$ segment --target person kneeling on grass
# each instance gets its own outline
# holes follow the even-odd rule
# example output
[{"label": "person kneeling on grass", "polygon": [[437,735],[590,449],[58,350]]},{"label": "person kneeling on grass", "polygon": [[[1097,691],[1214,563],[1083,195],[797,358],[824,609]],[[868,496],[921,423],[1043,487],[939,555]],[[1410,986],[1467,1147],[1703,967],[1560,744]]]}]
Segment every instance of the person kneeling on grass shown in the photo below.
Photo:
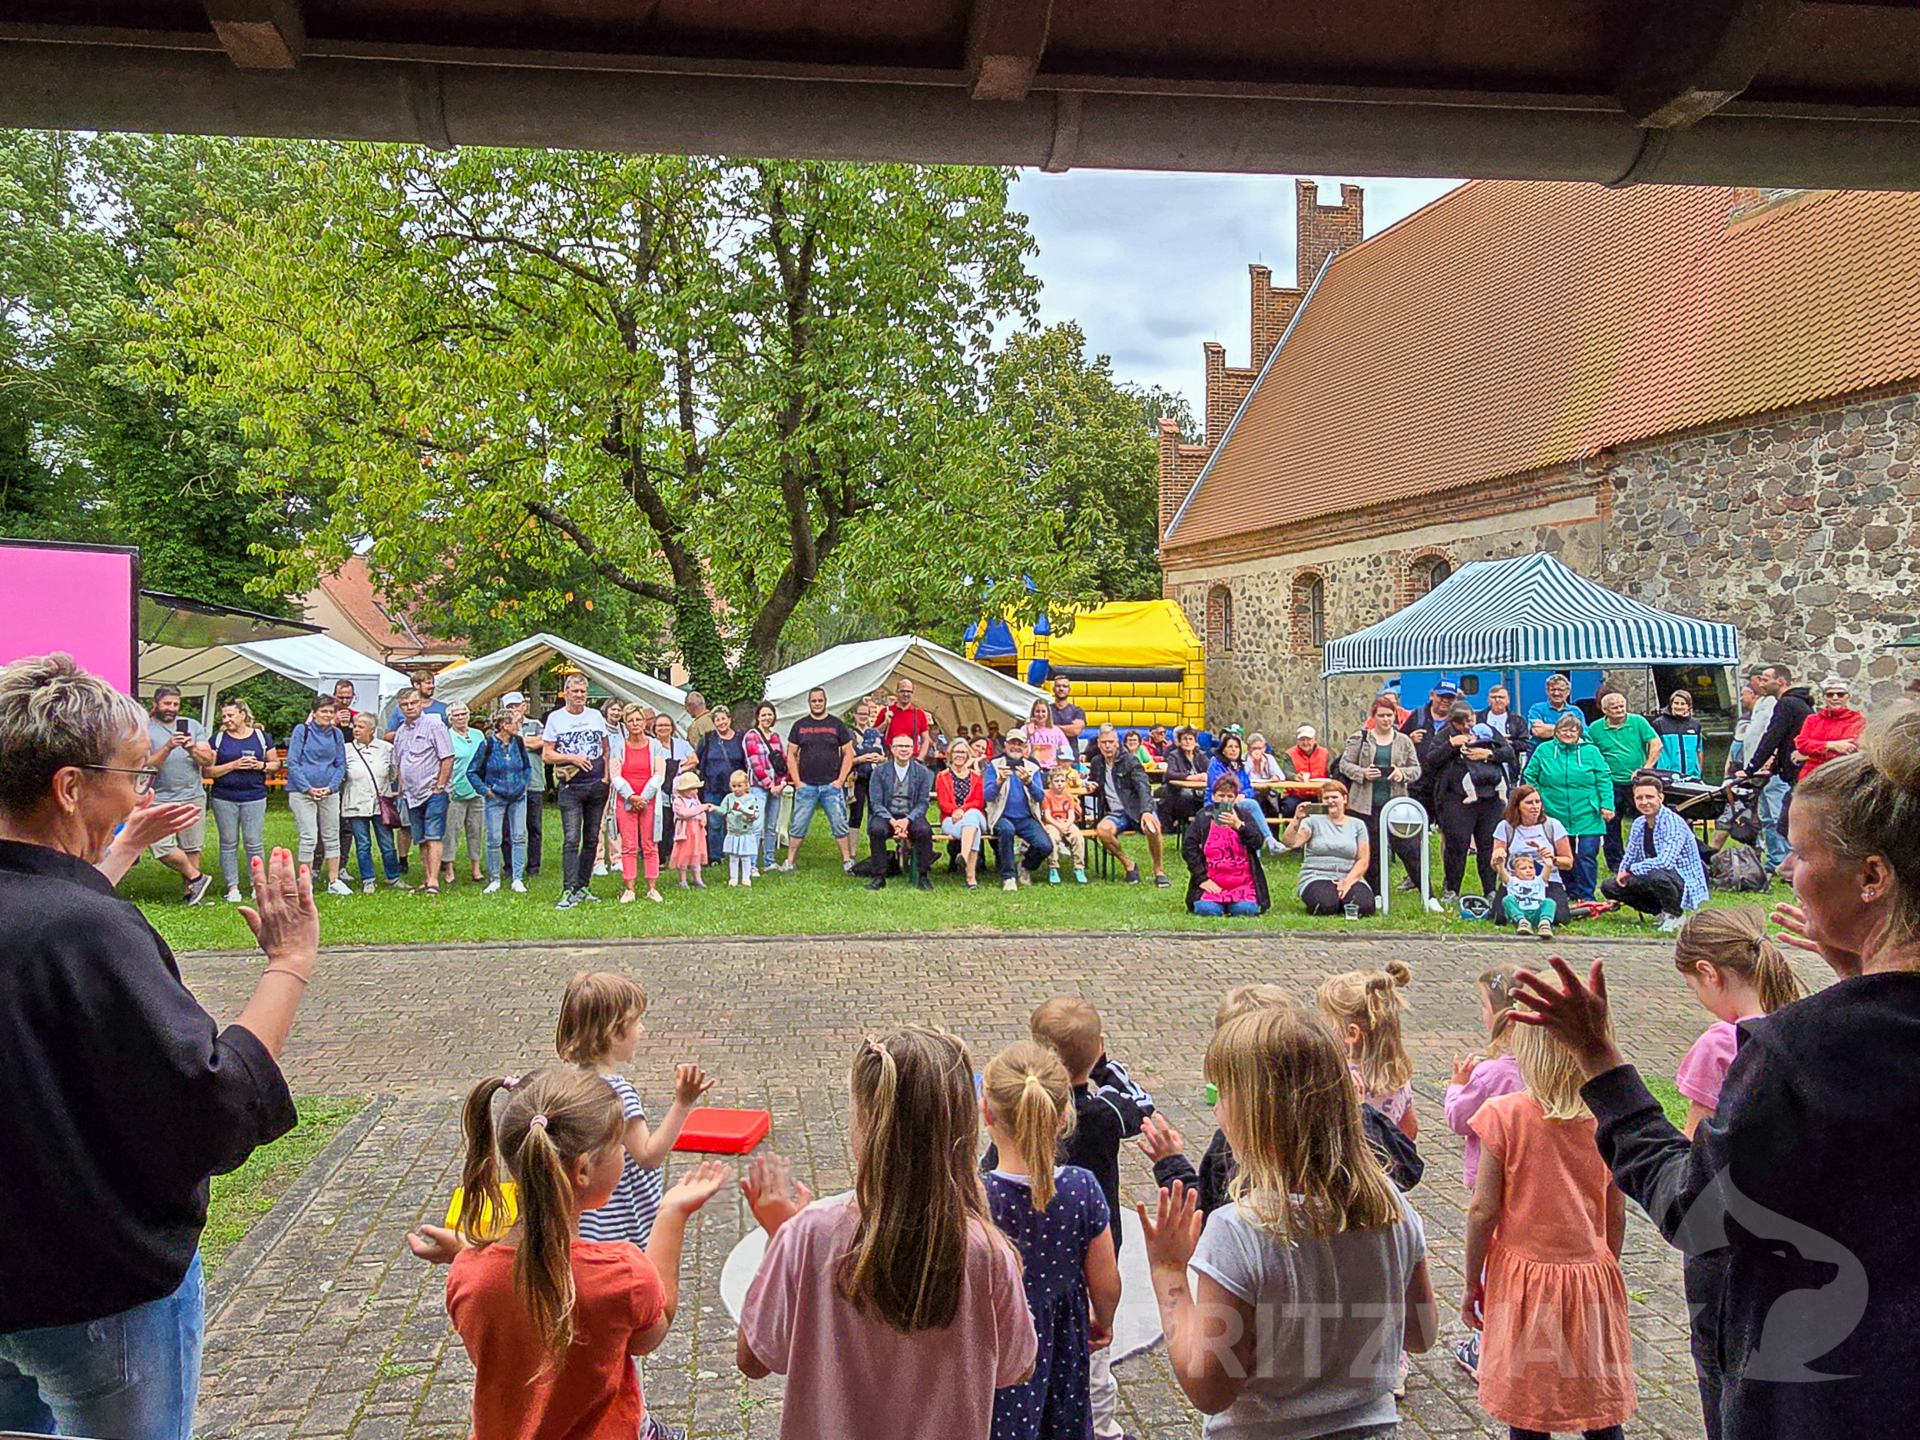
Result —
[{"label": "person kneeling on grass", "polygon": [[1204,916],[1254,916],[1265,912],[1271,904],[1267,881],[1259,858],[1263,838],[1240,809],[1239,783],[1230,775],[1223,775],[1213,785],[1214,806],[1197,814],[1184,835],[1182,848],[1190,876],[1186,904],[1191,913]]}]

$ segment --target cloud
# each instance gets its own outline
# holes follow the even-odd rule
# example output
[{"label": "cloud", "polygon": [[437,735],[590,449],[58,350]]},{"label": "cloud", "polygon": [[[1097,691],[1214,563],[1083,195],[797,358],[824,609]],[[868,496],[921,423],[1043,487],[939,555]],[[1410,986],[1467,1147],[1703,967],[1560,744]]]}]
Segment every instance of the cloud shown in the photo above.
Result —
[{"label": "cloud", "polygon": [[[1030,216],[1040,251],[1032,266],[1044,285],[1040,306],[1042,322],[1078,320],[1094,351],[1111,355],[1119,378],[1183,392],[1198,411],[1203,401],[1202,343],[1213,339],[1225,344],[1230,364],[1248,362],[1248,264],[1269,265],[1277,283],[1291,283],[1294,272],[1295,228],[1294,177],[1085,171],[1058,174],[1022,171],[1013,189],[1013,204]],[[1447,180],[1345,179],[1366,187],[1366,234],[1386,228],[1461,183]],[[1321,177],[1323,199],[1335,199],[1338,180]]]}]

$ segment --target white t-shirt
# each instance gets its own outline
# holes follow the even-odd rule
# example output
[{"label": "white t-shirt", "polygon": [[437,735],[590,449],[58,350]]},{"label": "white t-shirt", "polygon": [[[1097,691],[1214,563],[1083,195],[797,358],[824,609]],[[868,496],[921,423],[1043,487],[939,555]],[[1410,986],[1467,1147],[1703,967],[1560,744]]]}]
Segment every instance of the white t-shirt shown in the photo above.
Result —
[{"label": "white t-shirt", "polygon": [[541,739],[554,747],[559,754],[584,757],[594,762],[584,770],[558,770],[559,783],[583,785],[607,780],[606,759],[610,730],[602,713],[589,705],[577,715],[569,713],[564,706],[549,713],[541,733]]},{"label": "white t-shirt", "polygon": [[1402,1220],[1391,1225],[1284,1246],[1232,1203],[1212,1212],[1190,1265],[1256,1309],[1258,1328],[1254,1374],[1228,1409],[1206,1421],[1205,1435],[1245,1440],[1284,1440],[1394,1422],[1398,1415],[1393,1393],[1405,1331],[1405,1295],[1413,1270],[1427,1255],[1423,1222],[1401,1195]]},{"label": "white t-shirt", "polygon": [[1540,860],[1538,871],[1539,877],[1551,882],[1558,877],[1559,871],[1550,858],[1560,841],[1569,839],[1569,833],[1559,820],[1547,817],[1540,824],[1515,826],[1502,819],[1493,831],[1496,844],[1505,843],[1509,856],[1520,851],[1529,851],[1539,857],[1541,850],[1547,852],[1549,858]]}]

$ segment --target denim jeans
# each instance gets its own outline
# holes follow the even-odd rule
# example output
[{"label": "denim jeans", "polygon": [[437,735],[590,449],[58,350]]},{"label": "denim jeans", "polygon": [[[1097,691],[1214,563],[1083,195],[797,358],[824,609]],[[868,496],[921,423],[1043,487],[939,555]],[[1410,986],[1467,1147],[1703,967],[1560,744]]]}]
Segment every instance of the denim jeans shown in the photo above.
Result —
[{"label": "denim jeans", "polygon": [[758,823],[758,833],[760,837],[760,869],[764,872],[772,869],[777,860],[778,838],[777,813],[781,794],[776,790],[771,792],[754,786],[749,792],[758,803],[761,817]]},{"label": "denim jeans", "polygon": [[1783,809],[1791,793],[1788,783],[1779,776],[1771,776],[1767,781],[1758,798],[1758,809],[1763,828],[1769,868],[1776,868],[1791,852],[1782,823]]},{"label": "denim jeans", "polygon": [[232,801],[213,796],[209,799],[218,834],[222,874],[227,887],[239,886],[241,872],[239,852],[243,844],[249,858],[265,858],[263,831],[266,800]]},{"label": "denim jeans", "polygon": [[1209,898],[1204,898],[1194,901],[1193,913],[1200,916],[1221,917],[1226,915],[1239,916],[1255,916],[1259,914],[1258,904],[1254,901],[1230,901],[1224,908],[1219,901]]},{"label": "denim jeans", "polygon": [[609,788],[604,782],[585,785],[559,785],[558,800],[562,824],[562,890],[574,891],[587,889],[594,855],[608,802]]},{"label": "denim jeans", "polygon": [[372,855],[373,841],[377,839],[384,876],[390,882],[401,875],[392,829],[375,816],[348,817],[347,823],[351,830],[359,877],[363,882],[374,878]]},{"label": "denim jeans", "polygon": [[839,839],[850,833],[845,792],[830,785],[810,786],[803,785],[797,789],[789,838],[794,841],[804,840],[808,832],[812,816],[816,808],[824,810],[834,838]]},{"label": "denim jeans", "polygon": [[200,1378],[204,1317],[204,1281],[197,1253],[179,1287],[169,1296],[90,1322],[0,1334],[0,1430],[96,1437],[136,1437],[140,1440],[190,1440]]},{"label": "denim jeans", "polygon": [[1571,837],[1575,863],[1571,871],[1567,873],[1565,883],[1568,891],[1575,900],[1591,900],[1595,898],[1595,888],[1598,877],[1598,863],[1603,836],[1597,835]]},{"label": "denim jeans", "polygon": [[502,837],[503,865],[528,879],[536,878],[540,874],[542,856],[544,791],[537,786],[529,789],[525,797],[525,841],[524,846],[507,831]]},{"label": "denim jeans", "polygon": [[1048,863],[1054,844],[1042,825],[1030,814],[1015,818],[1004,813],[994,827],[995,847],[999,876],[1003,881],[1015,877],[1017,848],[1016,840],[1023,840],[1029,846],[1025,864],[1029,874],[1035,874]]},{"label": "denim jeans", "polygon": [[527,848],[527,830],[528,796],[524,794],[505,801],[492,795],[484,797],[486,868],[490,881],[496,882],[501,878],[503,858],[503,839],[511,844],[511,877],[516,880],[523,879]]}]

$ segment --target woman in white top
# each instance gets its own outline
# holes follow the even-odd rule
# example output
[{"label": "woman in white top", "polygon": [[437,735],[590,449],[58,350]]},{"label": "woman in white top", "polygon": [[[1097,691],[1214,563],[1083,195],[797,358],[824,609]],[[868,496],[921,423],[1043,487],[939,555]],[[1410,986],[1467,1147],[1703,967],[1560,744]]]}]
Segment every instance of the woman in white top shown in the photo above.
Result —
[{"label": "woman in white top", "polygon": [[1538,874],[1547,880],[1550,923],[1563,923],[1570,918],[1571,899],[1562,877],[1574,868],[1575,859],[1570,835],[1562,823],[1546,814],[1544,802],[1536,786],[1525,784],[1516,787],[1510,797],[1505,818],[1495,827],[1491,864],[1502,879],[1491,901],[1496,923],[1505,923],[1503,905],[1508,856],[1524,850],[1535,857]]}]

